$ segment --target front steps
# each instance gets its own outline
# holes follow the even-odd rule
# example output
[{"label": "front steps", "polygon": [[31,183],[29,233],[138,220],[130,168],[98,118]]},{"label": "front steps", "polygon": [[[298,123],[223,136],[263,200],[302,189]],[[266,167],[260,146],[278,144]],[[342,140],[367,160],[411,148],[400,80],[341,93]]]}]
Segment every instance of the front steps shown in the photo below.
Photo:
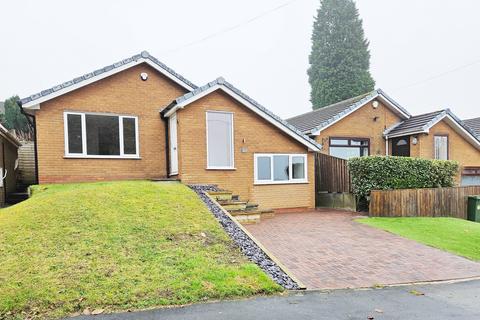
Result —
[{"label": "front steps", "polygon": [[225,191],[212,191],[207,193],[214,199],[239,222],[243,224],[252,224],[260,222],[262,218],[264,219],[273,217],[275,214],[273,210],[269,209],[261,209],[258,204],[251,203],[247,201],[241,201],[238,195],[233,195],[233,193],[229,191],[223,190]]}]

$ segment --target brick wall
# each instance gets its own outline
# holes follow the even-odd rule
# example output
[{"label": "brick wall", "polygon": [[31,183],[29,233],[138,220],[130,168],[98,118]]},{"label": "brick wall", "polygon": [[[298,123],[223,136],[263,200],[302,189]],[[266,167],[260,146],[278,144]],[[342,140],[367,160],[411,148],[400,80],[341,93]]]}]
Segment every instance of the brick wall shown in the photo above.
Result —
[{"label": "brick wall", "polygon": [[[196,101],[184,109],[178,111],[177,117],[178,125],[179,168],[182,181],[186,183],[213,183],[240,195],[243,199],[258,203],[262,206],[271,208],[314,207],[314,161],[312,152],[308,156],[308,169],[309,183],[303,184],[273,185],[254,185],[254,153],[307,153],[307,148],[282,132],[222,92],[216,91],[207,96]],[[234,156],[236,170],[207,170],[206,139],[206,110],[228,111],[234,113]],[[246,148],[246,152],[241,152],[241,147]]]},{"label": "brick wall", "polygon": [[461,136],[448,124],[444,121],[441,121],[433,126],[430,130],[429,134],[424,134],[418,135],[418,141],[417,145],[411,145],[411,155],[429,159],[434,159],[434,135],[448,135],[449,147],[449,160],[454,160],[460,162],[460,174],[464,166],[480,166],[480,151]]},{"label": "brick wall", "polygon": [[[141,64],[41,104],[41,109],[36,112],[38,151],[39,183],[71,182],[103,180],[153,178],[166,176],[165,123],[160,117],[159,110],[170,102],[187,91],[171,81],[146,64]],[[139,132],[140,160],[112,159],[64,159],[65,150],[64,143],[64,111],[79,111],[111,113],[138,116]],[[143,72],[147,72],[149,77],[147,81],[142,81],[139,74]]]},{"label": "brick wall", "polygon": [[370,155],[385,155],[385,141],[383,137],[383,133],[385,129],[399,122],[400,118],[384,105],[380,101],[378,107],[374,109],[371,102],[324,130],[316,137],[316,141],[323,145],[322,153],[329,154],[329,137],[359,138],[370,138]]}]

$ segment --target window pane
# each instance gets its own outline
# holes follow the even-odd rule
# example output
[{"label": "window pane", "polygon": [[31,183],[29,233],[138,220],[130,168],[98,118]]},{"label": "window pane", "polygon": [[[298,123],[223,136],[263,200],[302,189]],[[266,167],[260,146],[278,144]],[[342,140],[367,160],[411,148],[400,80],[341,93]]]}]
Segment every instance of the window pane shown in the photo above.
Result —
[{"label": "window pane", "polygon": [[274,181],[280,181],[289,180],[289,156],[285,156],[281,155],[283,156],[273,156],[274,174]]},{"label": "window pane", "polygon": [[207,126],[208,138],[207,136],[208,146],[208,167],[233,167],[232,124],[233,118],[231,113],[208,112],[207,117],[208,121]]},{"label": "window pane", "polygon": [[330,147],[330,152],[329,150],[330,155],[336,157],[344,159],[348,159],[352,157],[358,157],[362,155],[360,152],[362,148],[346,147]]},{"label": "window pane", "polygon": [[257,179],[260,180],[271,180],[271,158],[269,157],[258,157],[257,160]]},{"label": "window pane", "polygon": [[79,154],[83,153],[82,140],[81,116],[82,115],[71,114],[67,114],[68,141],[68,153],[79,153]]},{"label": "window pane", "polygon": [[90,115],[85,115],[86,124],[87,146],[87,155],[120,155],[119,130],[119,118],[116,116]]},{"label": "window pane", "polygon": [[435,145],[435,159],[443,160],[447,160],[448,158],[448,137],[446,136],[436,136],[434,137]]},{"label": "window pane", "polygon": [[330,144],[331,145],[348,145],[348,141],[350,140],[347,139],[331,139]]},{"label": "window pane", "polygon": [[133,118],[123,118],[123,130],[124,150],[124,154],[133,155],[137,154],[136,153],[136,136],[135,119]]},{"label": "window pane", "polygon": [[480,186],[480,176],[462,176],[461,181],[461,186]]},{"label": "window pane", "polygon": [[293,158],[292,156],[292,178],[295,179],[305,179],[305,158],[303,157],[294,156]]},{"label": "window pane", "polygon": [[368,142],[370,141],[367,140],[351,140],[351,145],[354,146],[368,146]]}]

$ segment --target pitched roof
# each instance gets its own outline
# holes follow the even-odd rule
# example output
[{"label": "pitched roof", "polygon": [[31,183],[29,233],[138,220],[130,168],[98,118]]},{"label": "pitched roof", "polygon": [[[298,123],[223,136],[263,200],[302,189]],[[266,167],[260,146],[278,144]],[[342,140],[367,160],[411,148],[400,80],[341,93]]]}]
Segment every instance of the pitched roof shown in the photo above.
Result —
[{"label": "pitched roof", "polygon": [[464,120],[463,121],[479,138],[480,136],[480,117],[479,117],[477,118],[476,118]]},{"label": "pitched roof", "polygon": [[480,137],[476,133],[453,113],[450,109],[441,110],[415,116],[414,116],[387,129],[384,133],[385,137],[390,138],[421,133],[429,133],[430,128],[431,128],[440,121],[444,120],[456,130],[460,134],[471,143],[480,149]]},{"label": "pitched roof", "polygon": [[161,62],[156,58],[150,55],[146,50],[141,53],[96,70],[63,83],[24,98],[19,101],[23,108],[28,108],[68,92],[116,73],[144,62],[150,65],[162,73],[188,90],[192,90],[198,87],[197,86]]},{"label": "pitched roof", "polygon": [[22,145],[17,138],[13,135],[1,124],[0,125],[0,136],[4,137],[6,140],[15,146],[18,147]]},{"label": "pitched roof", "polygon": [[344,100],[328,106],[300,115],[285,120],[303,132],[309,134],[324,129],[348,115],[374,99],[379,98],[384,102],[396,113],[400,116],[405,119],[410,117],[409,112],[402,107],[385,93],[380,89],[378,89],[359,96]]},{"label": "pitched roof", "polygon": [[282,119],[256,101],[228,82],[224,78],[220,77],[215,80],[188,93],[175,99],[173,102],[161,111],[163,116],[168,117],[178,109],[183,107],[218,89],[223,91],[241,103],[248,107],[253,111],[295,139],[315,151],[319,151],[322,147],[317,142],[305,135],[298,129]]},{"label": "pitched roof", "polygon": [[431,122],[435,120],[439,116],[443,116],[446,110],[437,111],[428,113],[414,116],[406,120],[395,125],[386,132],[388,136],[408,135],[408,134],[421,132],[425,130]]}]

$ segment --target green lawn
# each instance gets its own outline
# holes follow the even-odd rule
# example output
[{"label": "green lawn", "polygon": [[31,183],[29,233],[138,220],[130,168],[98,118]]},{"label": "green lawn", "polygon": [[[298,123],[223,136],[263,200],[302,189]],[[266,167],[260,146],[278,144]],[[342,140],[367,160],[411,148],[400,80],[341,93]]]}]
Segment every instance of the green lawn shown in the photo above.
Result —
[{"label": "green lawn", "polygon": [[180,183],[156,183],[144,181],[119,182],[35,186],[32,198],[15,206],[0,210],[0,318],[56,318],[78,312],[87,308],[111,311],[146,308],[156,306],[185,304],[207,300],[274,292],[283,290],[254,264],[249,262],[239,251],[195,193]]},{"label": "green lawn", "polygon": [[358,222],[386,230],[404,237],[459,255],[475,260],[480,261],[480,223],[472,222],[460,219],[450,218],[435,218],[414,217],[410,218],[371,218],[357,219]]}]

